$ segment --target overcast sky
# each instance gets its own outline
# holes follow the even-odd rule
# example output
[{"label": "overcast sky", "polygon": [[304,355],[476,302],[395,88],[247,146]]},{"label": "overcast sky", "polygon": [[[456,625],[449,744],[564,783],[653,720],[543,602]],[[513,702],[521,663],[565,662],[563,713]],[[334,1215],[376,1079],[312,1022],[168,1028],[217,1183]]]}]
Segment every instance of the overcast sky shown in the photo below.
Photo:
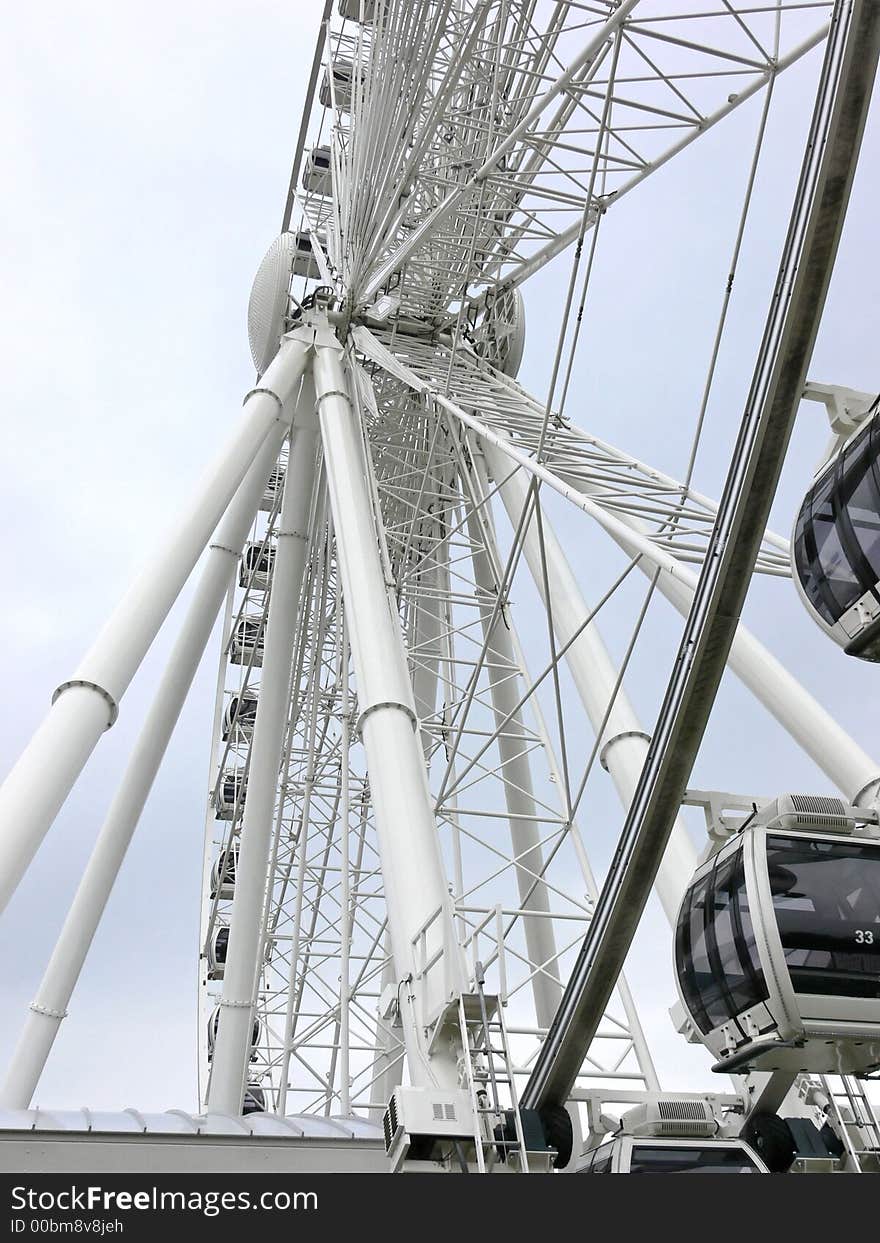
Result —
[{"label": "overcast sky", "polygon": [[[6,484],[1,493],[5,578],[2,636],[6,709],[0,716],[0,768],[11,765],[141,561],[167,527],[216,443],[232,426],[252,376],[244,314],[254,269],[278,230],[319,11],[317,0],[192,3],[47,2],[6,9],[0,43],[0,137],[4,158],[0,348]],[[757,116],[755,100],[610,212],[603,233],[568,413],[575,421],[674,474],[682,475],[723,287]],[[216,646],[199,675],[37,1095],[40,1105],[195,1109],[195,1029],[200,865]],[[7,1058],[138,727],[180,613],[178,609],[156,643],[108,733],[0,924],[0,1057]],[[717,494],[749,380],[803,147],[820,56],[816,52],[779,84],[695,485]],[[875,107],[810,377],[876,392],[878,253],[876,237],[878,121]],[[877,672],[839,653],[804,613],[789,582],[760,580],[746,604],[748,622],[869,752],[880,753]],[[736,683],[727,678],[692,784],[769,795],[785,789],[830,790],[827,781]],[[665,927],[654,903],[630,971],[663,1076],[673,1086],[707,1083],[706,1058],[673,1035],[664,1011],[674,999]],[[526,292],[528,337],[521,380],[541,395],[558,317],[567,260],[546,269]],[[803,405],[772,522],[786,536],[827,434],[821,407]],[[585,584],[602,575],[607,553],[583,540],[583,517],[555,509],[560,533]],[[629,690],[649,721],[668,669],[648,650],[638,658]],[[620,815],[609,795],[607,831],[596,835],[596,863],[606,863]]]}]

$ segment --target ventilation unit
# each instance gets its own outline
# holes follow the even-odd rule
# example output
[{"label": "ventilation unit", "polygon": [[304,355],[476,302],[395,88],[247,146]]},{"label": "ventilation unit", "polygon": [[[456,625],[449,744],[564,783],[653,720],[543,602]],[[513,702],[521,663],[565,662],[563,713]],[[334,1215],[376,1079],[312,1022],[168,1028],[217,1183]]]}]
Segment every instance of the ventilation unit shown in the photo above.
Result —
[{"label": "ventilation unit", "polygon": [[709,1138],[715,1136],[719,1129],[711,1103],[704,1099],[666,1098],[645,1103],[628,1111],[621,1119],[621,1129],[624,1134],[637,1137],[670,1137]]}]

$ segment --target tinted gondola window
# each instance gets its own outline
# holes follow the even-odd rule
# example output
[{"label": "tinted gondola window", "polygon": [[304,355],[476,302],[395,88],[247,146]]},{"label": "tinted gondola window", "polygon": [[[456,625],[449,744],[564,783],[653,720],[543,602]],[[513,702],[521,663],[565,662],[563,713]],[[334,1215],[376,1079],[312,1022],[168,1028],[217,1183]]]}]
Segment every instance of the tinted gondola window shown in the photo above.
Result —
[{"label": "tinted gondola window", "polygon": [[744,1149],[733,1147],[727,1148],[719,1146],[686,1148],[677,1146],[673,1147],[649,1146],[633,1146],[629,1173],[734,1174],[752,1174],[760,1172],[755,1163]]},{"label": "tinted gondola window", "polygon": [[727,1007],[728,1015],[741,1013],[766,997],[767,993],[760,965],[745,891],[743,857],[741,851],[717,868],[713,889],[714,911],[714,932],[723,981],[722,997]]},{"label": "tinted gondola window", "polygon": [[704,1033],[710,1031],[713,1025],[708,1019],[703,998],[711,983],[711,972],[705,940],[705,910],[710,875],[698,881],[687,891],[679,916],[676,934],[676,965],[686,1004],[698,1028]]},{"label": "tinted gondola window", "polygon": [[880,999],[880,848],[859,843],[815,841],[770,835],[767,839],[767,861],[774,911],[789,972],[795,992]]},{"label": "tinted gondola window", "polygon": [[880,447],[880,423],[874,419],[845,452],[839,488],[841,520],[844,524],[844,539],[853,545],[851,557],[861,580],[880,581],[880,485],[878,455]]},{"label": "tinted gondola window", "polygon": [[746,894],[742,854],[740,850],[728,856],[688,890],[680,913],[676,935],[676,966],[687,1006],[697,1025],[704,1035],[768,997],[758,956]]},{"label": "tinted gondola window", "polygon": [[614,1144],[607,1141],[587,1155],[587,1162],[585,1166],[580,1172],[584,1173],[603,1174],[611,1173],[611,1168]]},{"label": "tinted gondola window", "polygon": [[834,624],[861,596],[865,590],[849,563],[841,538],[841,530],[835,520],[833,501],[837,470],[818,483],[805,504],[804,522],[798,538],[797,561],[800,577],[808,598],[817,610],[830,624]]},{"label": "tinted gondola window", "polygon": [[880,577],[880,420],[875,414],[852,442],[829,466],[805,498],[796,525],[794,540],[794,560],[800,582],[811,605],[827,623],[833,625],[867,592],[875,591]]}]

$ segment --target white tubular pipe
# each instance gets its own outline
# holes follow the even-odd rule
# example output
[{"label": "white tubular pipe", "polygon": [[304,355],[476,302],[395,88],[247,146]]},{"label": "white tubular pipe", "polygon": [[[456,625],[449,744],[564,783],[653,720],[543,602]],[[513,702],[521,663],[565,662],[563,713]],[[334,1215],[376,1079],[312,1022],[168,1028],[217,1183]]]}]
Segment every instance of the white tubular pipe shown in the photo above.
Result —
[{"label": "white tubular pipe", "polygon": [[[348,393],[339,344],[328,327],[315,336],[315,382],[328,485],[360,713],[359,726],[367,758],[397,983],[409,980],[407,996],[415,998],[412,1007],[402,998],[402,1017],[410,1080],[415,1085],[459,1086],[455,1052],[442,1040],[429,1060],[425,1051],[423,1026],[464,983],[464,968],[457,942],[453,945],[451,905],[439,845],[399,620],[386,593],[368,485],[363,443]],[[414,943],[429,923],[425,938],[427,960],[439,953],[438,963],[421,977]]]},{"label": "white tubular pipe", "polygon": [[[339,1036],[339,1090],[340,1110],[343,1117],[351,1115],[350,1038],[350,954],[352,917],[351,904],[350,833],[350,799],[349,776],[351,739],[349,664],[345,620],[343,615],[341,644],[340,679],[342,686],[340,757],[341,766],[340,783],[341,843],[340,890],[340,975],[338,1032]],[[329,1077],[331,1092],[333,1087],[332,1073]]]},{"label": "white tubular pipe", "polygon": [[[618,689],[606,723],[602,726],[619,677],[595,622],[588,623],[567,649],[564,657],[595,732],[602,730],[600,759],[613,780],[623,807],[628,810],[648,751],[649,740],[622,685]],[[534,518],[527,526],[523,542],[524,555],[539,595],[552,611],[553,628],[560,647],[570,642],[590,612],[572,570],[546,516],[542,518],[549,603],[543,577],[540,544]],[[654,886],[670,924],[674,925],[683,894],[697,865],[697,851],[681,819],[677,818]],[[512,525],[516,528],[527,500],[528,488],[520,471],[506,480],[508,468],[503,454],[487,443],[483,449],[494,479],[506,481],[498,489]]]},{"label": "white tubular pipe", "polygon": [[[513,852],[518,861],[515,872],[521,908],[539,913],[537,918],[523,917],[523,929],[530,961],[538,969],[531,980],[536,1017],[540,1026],[549,1027],[563,995],[559,974],[553,921],[545,916],[551,911],[547,885],[541,879],[544,865],[522,712],[518,707],[522,691],[520,677],[511,675],[517,665],[510,632],[500,611],[492,625],[493,599],[497,594],[494,573],[483,541],[493,536],[488,524],[472,507],[467,516],[476,585],[479,593],[481,625],[487,648],[486,670],[498,737],[497,741]],[[477,463],[477,498],[481,500],[488,492]]]},{"label": "white tubular pipe", "polygon": [[[410,654],[415,662],[412,679],[414,702],[419,721],[423,723],[435,713],[439,663],[441,658],[440,640],[443,630],[442,596],[443,588],[439,564],[434,562],[420,574],[420,586],[426,593],[417,607],[409,641]],[[384,1108],[390,1100],[394,1090],[403,1082],[404,1059],[400,1054],[400,1041],[395,1035],[390,1022],[377,1014],[375,1040],[380,1052],[376,1057],[374,1078],[370,1086],[370,1104]],[[386,930],[384,939],[386,958],[381,972],[379,988],[380,996],[397,981],[389,934]],[[422,749],[427,763],[433,739],[429,730],[422,723],[420,732]],[[438,544],[432,560],[448,555],[448,542],[444,542],[442,554]]]},{"label": "white tubular pipe", "polygon": [[[424,722],[433,716],[436,709],[436,692],[441,655],[440,638],[442,634],[442,603],[439,565],[430,565],[419,574],[415,597],[417,602],[413,610],[415,615],[410,629],[409,646],[410,655],[414,663],[412,681],[415,709],[420,722]],[[433,741],[430,731],[421,725],[421,738],[423,750],[427,762]],[[438,558],[444,553],[448,554],[448,546],[444,544],[442,550],[438,544],[432,556]],[[420,590],[426,593],[420,597]]]},{"label": "white tubular pipe", "polygon": [[248,531],[256,512],[285,433],[279,424],[265,440],[217,530],[191,604],[124,775],[106,817],[16,1047],[0,1095],[0,1108],[27,1110],[42,1073],[140,816],[209,638]]},{"label": "white tubular pipe", "polygon": [[[875,805],[880,787],[880,765],[860,747],[818,702],[742,623],[737,626],[727,665],[852,804],[868,807]],[[620,531],[608,529],[613,539],[630,556],[642,555],[637,565],[649,577],[659,567],[658,588],[683,616],[688,615],[698,577],[687,566],[679,565],[674,575],[667,572],[662,561],[645,556],[644,537],[637,520],[622,515],[624,522],[633,528],[634,539],[631,543]]]},{"label": "white tubular pipe", "polygon": [[202,479],[192,503],[175,524],[156,555],[135,580],[74,675],[56,690],[52,707],[0,790],[0,913],[4,909],[102,733],[117,719],[118,703],[271,428],[282,419],[283,406],[302,376],[308,344],[292,335],[282,342],[281,348],[256,389],[245,397],[245,416],[232,438]]},{"label": "white tubular pipe", "polygon": [[317,436],[315,427],[300,427],[295,431],[284,486],[270,596],[261,679],[250,756],[247,797],[245,801],[218,1024],[207,1098],[209,1112],[236,1115],[241,1113],[246,1074],[252,1047],[255,995],[263,943],[263,914],[282,751],[290,704],[290,680],[299,604],[307,557],[307,527],[315,474]]}]

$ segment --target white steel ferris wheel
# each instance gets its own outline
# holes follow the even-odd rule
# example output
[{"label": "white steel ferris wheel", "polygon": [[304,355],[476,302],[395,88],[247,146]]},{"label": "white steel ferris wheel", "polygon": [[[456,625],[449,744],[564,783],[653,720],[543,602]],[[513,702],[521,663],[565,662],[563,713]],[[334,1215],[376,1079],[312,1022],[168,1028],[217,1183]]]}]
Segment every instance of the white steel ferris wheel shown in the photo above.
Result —
[{"label": "white steel ferris wheel", "polygon": [[[876,0],[719,0],[347,0],[326,3],[280,233],[258,270],[247,316],[256,377],[235,435],[211,467],[169,546],[137,578],[0,792],[3,901],[12,893],[196,562],[205,555],[188,613],[6,1074],[3,1105],[27,1110],[214,622],[224,616],[206,819],[200,957],[200,1101],[210,1115],[345,1118],[366,1137],[381,1123],[393,1165],[435,1160],[452,1169],[575,1167],[584,1143],[602,1136],[605,1103],[664,1105],[649,1038],[621,968],[652,885],[678,938],[683,1034],[706,1043],[739,1086],[687,1115],[691,1135],[746,1134],[769,1151],[779,1134],[754,1124],[796,1099],[798,1118],[837,1124],[844,1162],[863,1167],[880,1138],[858,1079],[880,1066],[880,991],[817,985],[818,978],[880,978],[880,887],[875,878],[879,766],[738,619],[752,572],[791,593],[789,540],[765,528],[834,260],[876,69],[880,14]],[[596,253],[615,206],[751,99],[757,122],[719,315],[688,463],[676,479],[593,434],[571,379]],[[818,96],[776,286],[726,484],[719,502],[696,489],[695,465],[778,76],[812,53]],[[725,666],[803,749],[842,798],[760,804],[751,790],[701,796],[687,782]],[[810,850],[859,864],[858,952],[817,941],[818,932],[762,931],[760,904],[778,911],[780,888],[755,896],[778,832],[811,830]],[[535,396],[516,381],[526,339],[530,278],[567,253],[549,390]],[[665,695],[640,717],[629,680],[651,644],[664,598],[684,620]],[[590,865],[590,798],[608,781],[620,800],[621,839],[603,886]],[[577,515],[579,542],[615,549],[586,581],[556,506]],[[818,395],[860,427],[872,407],[869,396],[829,390]],[[698,850],[679,812],[684,801],[703,805],[710,836]],[[844,1126],[838,1095],[846,1093],[855,1123]],[[812,1014],[801,994],[828,1002]]]}]

